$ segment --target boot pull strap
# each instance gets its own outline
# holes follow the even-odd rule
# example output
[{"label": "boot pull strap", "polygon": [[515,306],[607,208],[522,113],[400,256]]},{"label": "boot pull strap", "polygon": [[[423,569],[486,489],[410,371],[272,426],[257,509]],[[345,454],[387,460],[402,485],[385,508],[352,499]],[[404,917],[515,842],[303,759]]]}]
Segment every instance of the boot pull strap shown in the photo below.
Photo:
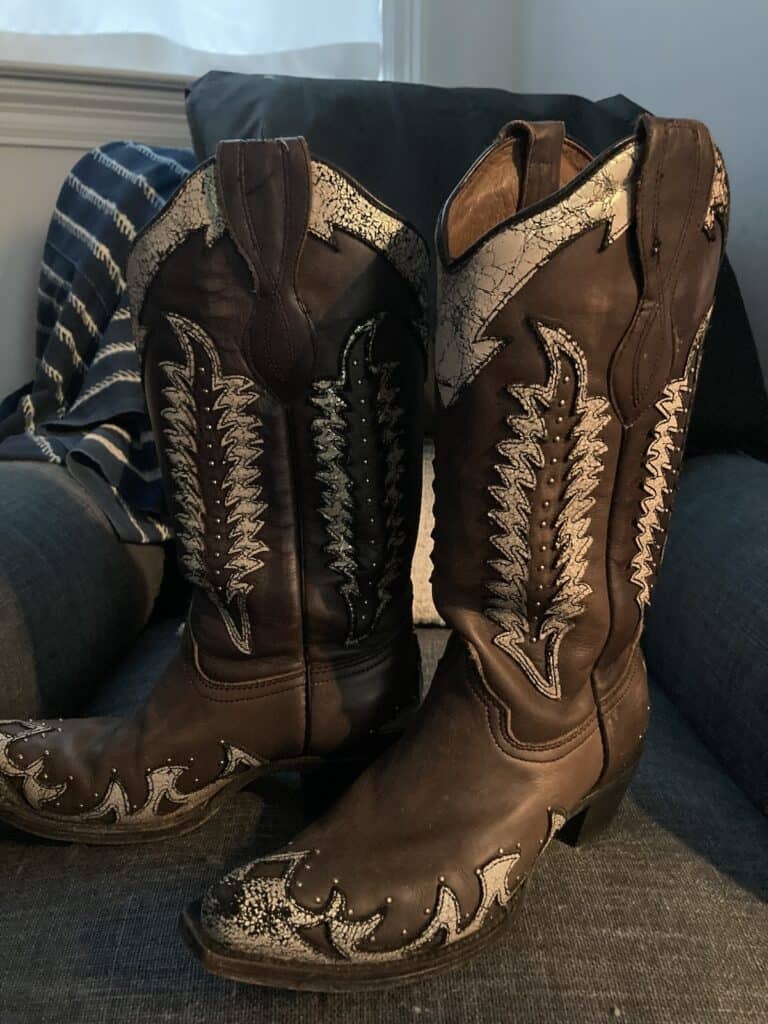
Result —
[{"label": "boot pull strap", "polygon": [[296,290],[297,267],[306,235],[310,212],[311,194],[310,159],[305,140],[296,139],[222,141],[217,146],[216,165],[218,198],[229,233],[248,267],[253,281],[254,309],[243,338],[243,354],[252,371],[280,398],[287,399],[304,390],[310,378],[314,359],[314,341],[312,325]]},{"label": "boot pull strap", "polygon": [[[678,289],[678,280],[690,263],[685,257],[695,236],[702,232],[714,173],[714,150],[708,130],[700,122],[660,118],[644,115],[638,123],[639,163],[634,200],[635,228],[635,250],[639,273],[640,295],[635,314],[615,359],[611,375],[615,403],[625,423],[630,424],[646,409],[656,403],[671,377],[678,377],[684,367],[689,345],[679,343],[676,333],[681,327],[686,344],[693,338],[697,324],[675,324],[672,305]],[[696,295],[696,284],[692,281],[688,286],[692,295]]]},{"label": "boot pull strap", "polygon": [[518,208],[523,209],[549,196],[560,187],[560,173],[562,149],[565,139],[565,127],[563,122],[555,121],[527,122],[520,119],[509,123],[502,128],[498,137],[499,141],[509,138],[519,138],[523,144],[523,171]]}]

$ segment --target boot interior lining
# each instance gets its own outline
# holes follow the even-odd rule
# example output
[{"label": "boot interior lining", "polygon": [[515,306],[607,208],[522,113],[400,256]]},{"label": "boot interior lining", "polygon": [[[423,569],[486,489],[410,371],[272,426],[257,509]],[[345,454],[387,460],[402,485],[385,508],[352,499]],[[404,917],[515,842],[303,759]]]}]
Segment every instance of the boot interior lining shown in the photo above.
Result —
[{"label": "boot interior lining", "polygon": [[[451,259],[459,258],[477,241],[498,225],[518,213],[524,164],[525,143],[519,138],[509,138],[493,148],[483,160],[471,171],[450,203],[445,222],[445,238],[448,254]],[[591,156],[574,142],[566,139],[561,154],[559,187],[566,185],[590,162]]]}]

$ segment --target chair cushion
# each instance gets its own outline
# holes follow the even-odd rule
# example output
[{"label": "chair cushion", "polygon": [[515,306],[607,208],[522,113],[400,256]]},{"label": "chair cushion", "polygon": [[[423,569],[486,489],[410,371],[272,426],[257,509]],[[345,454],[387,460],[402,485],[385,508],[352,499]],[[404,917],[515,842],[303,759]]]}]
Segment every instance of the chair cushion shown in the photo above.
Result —
[{"label": "chair cushion", "polygon": [[[405,988],[370,994],[328,996],[279,992],[233,984],[208,975],[181,945],[176,926],[179,909],[233,865],[283,843],[301,824],[301,807],[294,777],[276,777],[257,794],[243,792],[223,814],[192,835],[142,848],[64,847],[0,831],[0,915],[5,940],[0,968],[0,1019],[9,1024],[166,1024],[338,1022],[408,1024],[421,1020],[453,1024],[564,1021],[574,1024],[621,1020],[651,1024],[745,1024],[768,1019],[763,957],[768,916],[766,908],[768,825],[693,735],[663,694],[653,691],[654,710],[646,755],[611,832],[595,846],[577,851],[553,842],[533,880],[521,918],[503,941],[462,970]],[[175,643],[174,626],[146,634],[128,663],[99,697],[101,711],[137,702]],[[447,638],[444,628],[420,631],[426,672],[430,675]]]},{"label": "chair cushion", "polygon": [[122,544],[97,503],[63,466],[44,463],[0,461],[0,718],[74,714],[133,641],[149,617],[160,582],[164,555],[161,546]]},{"label": "chair cushion", "polygon": [[646,622],[644,648],[650,671],[711,750],[761,809],[768,814],[768,510],[768,465],[743,455],[716,455],[689,460],[682,475],[664,558]]}]

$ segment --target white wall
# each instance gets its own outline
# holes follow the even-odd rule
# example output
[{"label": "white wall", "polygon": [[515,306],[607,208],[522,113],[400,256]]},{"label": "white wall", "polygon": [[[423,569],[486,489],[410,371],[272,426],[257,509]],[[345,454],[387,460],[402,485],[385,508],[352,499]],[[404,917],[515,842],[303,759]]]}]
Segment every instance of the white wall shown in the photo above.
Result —
[{"label": "white wall", "polygon": [[436,84],[497,86],[520,92],[571,92],[595,99],[621,92],[659,115],[693,117],[706,121],[724,154],[732,186],[731,231],[728,250],[740,282],[764,366],[768,370],[768,98],[766,47],[768,43],[768,0],[555,0],[424,0],[423,80]]},{"label": "white wall", "polygon": [[183,101],[183,81],[169,78],[148,79],[124,73],[105,75],[52,69],[46,72],[0,64],[0,398],[31,378],[34,364],[36,300],[42,250],[54,203],[66,174],[85,151],[109,139],[136,139],[157,145],[190,146]]}]

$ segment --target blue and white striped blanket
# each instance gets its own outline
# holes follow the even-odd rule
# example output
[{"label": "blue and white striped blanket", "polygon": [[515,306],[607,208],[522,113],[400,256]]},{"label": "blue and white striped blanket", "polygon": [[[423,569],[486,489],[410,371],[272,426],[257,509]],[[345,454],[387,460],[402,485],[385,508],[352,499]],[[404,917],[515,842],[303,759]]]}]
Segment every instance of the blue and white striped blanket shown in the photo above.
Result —
[{"label": "blue and white striped blanket", "polygon": [[128,255],[136,233],[160,209],[196,163],[193,151],[150,147],[128,142],[113,142],[94,149],[79,160],[65,180],[54,209],[45,244],[38,291],[38,312],[35,380],[0,403],[0,459],[31,460],[61,463],[92,492],[122,540],[149,544],[168,539],[161,482],[153,436],[145,406],[138,359],[132,337],[125,278]]}]

